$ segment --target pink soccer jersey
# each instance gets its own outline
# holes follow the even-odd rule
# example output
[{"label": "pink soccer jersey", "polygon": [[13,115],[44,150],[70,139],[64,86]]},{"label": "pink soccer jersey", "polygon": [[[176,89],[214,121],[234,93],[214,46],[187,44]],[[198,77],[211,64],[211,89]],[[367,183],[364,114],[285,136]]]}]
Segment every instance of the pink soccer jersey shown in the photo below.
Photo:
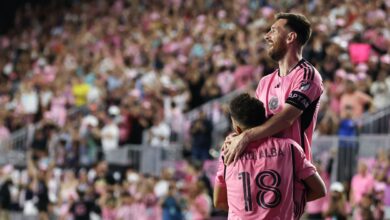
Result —
[{"label": "pink soccer jersey", "polygon": [[311,161],[311,148],[312,136],[317,118],[319,107],[319,100],[323,90],[322,78],[318,71],[306,60],[302,59],[286,76],[280,77],[278,69],[271,74],[264,77],[259,82],[256,92],[256,97],[265,104],[267,117],[271,117],[281,111],[286,103],[287,103],[303,111],[299,119],[295,121],[291,127],[281,132],[280,137],[290,138],[297,142],[303,149],[307,158]]},{"label": "pink soccer jersey", "polygon": [[305,157],[304,153],[299,145],[291,139],[279,138],[270,137],[256,142],[251,143],[240,157],[236,164],[225,166],[223,162],[223,152],[220,157],[218,165],[218,169],[215,181],[215,186],[226,187],[229,209],[228,220],[255,220],[264,219],[271,220],[276,219],[285,220],[298,219],[303,214],[306,202],[304,187],[302,180],[316,173],[316,169]]}]

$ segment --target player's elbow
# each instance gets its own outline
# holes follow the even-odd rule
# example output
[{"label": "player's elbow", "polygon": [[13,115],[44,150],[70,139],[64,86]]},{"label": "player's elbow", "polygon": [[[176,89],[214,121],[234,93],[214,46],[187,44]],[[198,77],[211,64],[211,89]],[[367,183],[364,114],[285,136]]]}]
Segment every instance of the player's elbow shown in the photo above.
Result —
[{"label": "player's elbow", "polygon": [[327,192],[325,184],[318,174],[318,173],[314,175],[305,180],[305,181],[307,188],[307,201],[312,201],[323,197],[326,196]]},{"label": "player's elbow", "polygon": [[214,193],[214,195],[213,198],[214,196],[213,203],[214,207],[217,208],[218,208],[219,204],[217,199],[215,195]]},{"label": "player's elbow", "polygon": [[321,179],[323,178],[320,178],[319,183],[319,188],[318,186],[319,190],[319,198],[325,197],[327,193],[326,185],[325,184],[323,180]]},{"label": "player's elbow", "polygon": [[307,194],[307,200],[308,202],[316,200],[321,198],[325,196],[326,194],[326,189],[317,189],[313,191],[309,191]]},{"label": "player's elbow", "polygon": [[226,187],[224,186],[217,186],[214,188],[213,199],[213,203],[215,208],[223,210],[227,210],[228,208],[228,203]]},{"label": "player's elbow", "polygon": [[220,209],[221,209],[224,203],[219,197],[219,196],[214,194],[214,196],[213,203],[215,208]]},{"label": "player's elbow", "polygon": [[318,196],[317,200],[318,199],[326,196],[327,192],[327,188],[326,190],[325,184],[321,184],[321,188],[320,186],[318,192]]}]

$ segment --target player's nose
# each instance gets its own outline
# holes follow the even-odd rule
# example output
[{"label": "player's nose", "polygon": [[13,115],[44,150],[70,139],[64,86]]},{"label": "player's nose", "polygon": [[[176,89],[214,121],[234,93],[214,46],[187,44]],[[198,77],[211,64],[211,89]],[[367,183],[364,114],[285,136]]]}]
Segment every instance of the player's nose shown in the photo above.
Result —
[{"label": "player's nose", "polygon": [[270,35],[268,31],[264,36],[264,40],[268,42],[270,39]]}]

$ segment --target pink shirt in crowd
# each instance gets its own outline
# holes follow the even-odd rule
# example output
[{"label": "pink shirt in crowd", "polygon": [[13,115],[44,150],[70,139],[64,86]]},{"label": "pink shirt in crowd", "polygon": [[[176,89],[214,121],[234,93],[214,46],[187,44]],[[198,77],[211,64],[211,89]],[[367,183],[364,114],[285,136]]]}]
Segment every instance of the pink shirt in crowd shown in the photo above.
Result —
[{"label": "pink shirt in crowd", "polygon": [[211,201],[207,194],[202,193],[194,199],[196,200],[191,205],[189,209],[189,211],[191,214],[191,219],[194,220],[205,220],[205,218],[203,214],[198,210],[200,209],[206,211],[206,213],[210,214],[211,212]]},{"label": "pink shirt in crowd", "polygon": [[384,191],[384,205],[386,206],[390,206],[390,184],[387,184]]},{"label": "pink shirt in crowd", "polygon": [[238,88],[243,88],[244,86],[248,85],[248,82],[252,80],[254,69],[254,67],[250,65],[245,65],[243,66],[238,66],[234,74],[235,87]]},{"label": "pink shirt in crowd", "polygon": [[[345,202],[344,207],[345,212],[347,213],[351,213],[352,209],[350,204],[347,202]],[[330,202],[329,197],[326,202],[325,202],[323,207],[323,211],[326,211],[330,208],[329,207],[331,200]],[[330,217],[326,217],[325,220],[334,220],[334,218]]]},{"label": "pink shirt in crowd", "polygon": [[116,211],[115,209],[107,208],[103,208],[102,213],[102,218],[105,220],[114,220],[118,219],[116,217]]},{"label": "pink shirt in crowd", "polygon": [[345,89],[342,83],[333,83],[330,85],[330,89],[329,91],[331,99],[330,102],[330,108],[335,114],[339,114],[340,110],[340,98]]},{"label": "pink shirt in crowd", "polygon": [[375,183],[374,177],[370,174],[368,173],[364,176],[360,175],[362,174],[356,174],[352,179],[351,184],[351,188],[353,191],[353,195],[355,205],[356,204],[360,202],[362,198],[363,194],[368,193],[372,191]]},{"label": "pink shirt in crowd", "polygon": [[140,218],[138,218],[139,214],[138,213],[140,212],[135,205],[124,205],[120,207],[119,207],[116,214],[117,220],[135,220]]},{"label": "pink shirt in crowd", "polygon": [[305,204],[305,193],[304,186],[301,181],[316,173],[315,167],[306,159],[301,147],[295,142],[290,139],[284,139],[271,137],[251,143],[235,165],[225,166],[223,162],[223,152],[220,157],[217,175],[215,179],[215,184],[221,187],[226,186],[227,192],[229,211],[228,220],[239,220],[244,219],[248,220],[267,219],[299,219],[304,212]]},{"label": "pink shirt in crowd", "polygon": [[67,114],[66,105],[67,102],[66,97],[62,96],[58,96],[60,97],[53,97],[51,101],[51,108],[50,112],[52,117],[53,117],[53,120],[57,122],[59,125],[64,126],[66,121]]},{"label": "pink shirt in crowd", "polygon": [[3,126],[0,126],[0,141],[8,139],[10,136],[10,132],[7,127]]},{"label": "pink shirt in crowd", "polygon": [[267,118],[271,117],[276,114],[282,111],[286,103],[291,105],[303,111],[300,117],[294,122],[292,126],[283,131],[280,135],[285,138],[290,138],[297,142],[303,149],[307,159],[311,160],[311,149],[312,135],[314,130],[319,108],[319,101],[320,97],[323,92],[323,85],[321,76],[317,70],[306,60],[302,59],[290,72],[289,74],[283,77],[279,76],[279,69],[261,79],[256,91],[256,97],[263,102],[266,109],[266,114]]}]

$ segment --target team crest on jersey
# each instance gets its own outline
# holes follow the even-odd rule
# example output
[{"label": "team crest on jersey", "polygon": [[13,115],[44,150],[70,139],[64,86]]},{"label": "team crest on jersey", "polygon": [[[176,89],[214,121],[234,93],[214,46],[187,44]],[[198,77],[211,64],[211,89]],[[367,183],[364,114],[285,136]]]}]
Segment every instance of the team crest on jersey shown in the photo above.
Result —
[{"label": "team crest on jersey", "polygon": [[301,83],[300,90],[305,91],[309,89],[310,87],[310,83],[306,81],[305,81]]},{"label": "team crest on jersey", "polygon": [[274,110],[278,108],[279,103],[278,102],[278,98],[276,97],[272,97],[269,102],[269,104],[268,102],[269,108],[270,110]]}]

